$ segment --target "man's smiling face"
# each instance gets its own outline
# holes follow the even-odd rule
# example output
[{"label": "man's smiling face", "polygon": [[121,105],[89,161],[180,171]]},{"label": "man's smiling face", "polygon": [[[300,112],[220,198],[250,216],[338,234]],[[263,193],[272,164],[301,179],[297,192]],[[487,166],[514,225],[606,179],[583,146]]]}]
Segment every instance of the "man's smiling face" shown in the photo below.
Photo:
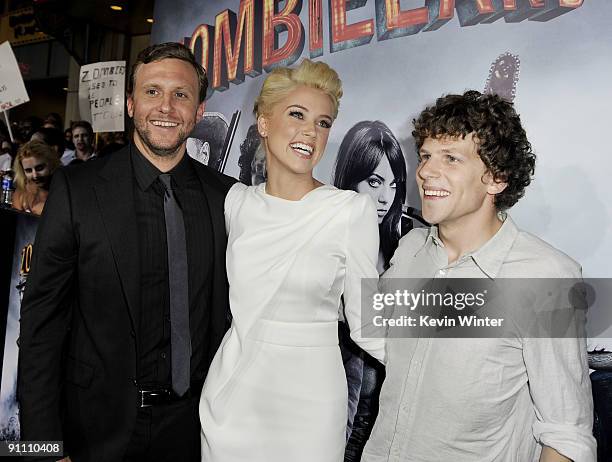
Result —
[{"label": "man's smiling face", "polygon": [[419,152],[419,165],[415,174],[422,202],[423,216],[430,224],[448,225],[452,224],[459,225],[466,220],[471,221],[495,212],[494,195],[498,191],[491,183],[486,167],[479,155],[473,133],[463,138],[426,138]]},{"label": "man's smiling face", "polygon": [[143,153],[150,156],[172,157],[180,153],[184,148],[185,141],[195,125],[202,117],[205,105],[199,103],[199,83],[197,74],[190,64],[178,59],[171,58],[139,65],[136,73],[133,94],[128,97],[127,105],[128,113],[135,120],[134,142]]}]

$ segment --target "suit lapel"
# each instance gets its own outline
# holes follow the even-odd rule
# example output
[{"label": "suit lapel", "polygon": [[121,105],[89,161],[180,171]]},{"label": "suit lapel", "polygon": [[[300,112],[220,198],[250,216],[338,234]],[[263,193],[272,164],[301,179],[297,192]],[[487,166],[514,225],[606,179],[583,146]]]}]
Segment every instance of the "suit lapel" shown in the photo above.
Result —
[{"label": "suit lapel", "polygon": [[132,168],[130,156],[130,146],[112,154],[105,167],[101,170],[94,186],[106,233],[109,239],[116,267],[127,304],[133,328],[137,331],[140,300],[140,278],[138,234],[136,221],[134,201]]}]

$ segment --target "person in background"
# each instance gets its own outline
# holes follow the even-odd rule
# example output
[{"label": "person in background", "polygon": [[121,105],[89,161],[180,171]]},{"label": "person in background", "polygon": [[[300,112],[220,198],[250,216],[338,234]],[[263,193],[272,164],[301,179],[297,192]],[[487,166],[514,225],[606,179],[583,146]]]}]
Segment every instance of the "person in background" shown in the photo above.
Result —
[{"label": "person in background", "polygon": [[94,134],[92,126],[89,122],[81,120],[72,123],[71,128],[73,142],[75,146],[75,151],[72,153],[65,153],[61,160],[64,165],[92,160],[96,155],[94,149]]},{"label": "person in background", "polygon": [[128,141],[127,136],[125,131],[121,131],[119,132],[114,132],[114,137],[113,142],[122,146],[128,145]]},{"label": "person in background", "polygon": [[[406,163],[400,144],[387,125],[380,121],[360,121],[347,131],[341,143],[336,160],[333,178],[334,185],[340,189],[347,189],[366,194],[371,197],[377,209],[380,243],[377,267],[379,274],[388,268],[390,259],[398,244],[400,237],[400,224],[406,192]],[[378,397],[384,377],[384,368],[380,363],[364,353],[348,336],[346,325],[342,322],[339,334],[349,389],[349,412],[347,430],[348,441],[345,456],[345,462],[354,462],[359,461],[364,446],[369,436],[378,411]]]},{"label": "person in background", "polygon": [[53,112],[46,115],[43,121],[43,128],[51,128],[57,130],[61,132],[63,129],[63,125],[61,116],[57,113]]},{"label": "person in background", "polygon": [[72,132],[71,128],[67,128],[64,132],[65,147],[66,147],[65,152],[66,154],[68,150],[73,151],[74,151],[75,147],[72,138]]},{"label": "person in background", "polygon": [[44,142],[53,148],[57,155],[59,160],[62,158],[65,152],[65,145],[64,138],[61,131],[54,128],[47,127],[43,126],[34,132],[29,140],[36,140]]},{"label": "person in background", "polygon": [[53,173],[61,164],[54,149],[44,142],[37,140],[33,140],[21,146],[13,164],[13,169],[15,173],[15,184],[16,188],[13,198],[13,208],[38,215],[42,213],[48,194],[50,184]]},{"label": "person in background", "polygon": [[13,132],[17,141],[18,140],[19,144],[25,143],[31,139],[32,134],[36,131],[42,126],[43,122],[39,117],[35,116],[29,116],[19,122],[18,125],[17,130]]},{"label": "person in background", "polygon": [[0,172],[2,172],[10,170],[13,162],[13,148],[12,144],[9,139],[0,136]]},{"label": "person in background", "polygon": [[249,128],[246,136],[244,140],[240,145],[240,156],[238,161],[238,165],[240,169],[239,180],[246,185],[257,185],[266,181],[265,168],[265,153],[257,129],[257,125],[253,124]]}]

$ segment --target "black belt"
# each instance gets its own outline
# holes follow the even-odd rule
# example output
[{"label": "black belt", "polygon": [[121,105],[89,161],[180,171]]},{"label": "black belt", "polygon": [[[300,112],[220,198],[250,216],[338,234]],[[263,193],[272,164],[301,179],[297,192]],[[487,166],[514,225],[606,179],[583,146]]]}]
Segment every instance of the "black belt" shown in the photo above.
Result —
[{"label": "black belt", "polygon": [[178,396],[171,388],[143,387],[138,389],[138,404],[140,408],[144,408],[162,404],[172,403],[186,400],[195,396],[199,397],[203,384],[202,380],[197,382],[192,382],[190,387],[183,396]]}]

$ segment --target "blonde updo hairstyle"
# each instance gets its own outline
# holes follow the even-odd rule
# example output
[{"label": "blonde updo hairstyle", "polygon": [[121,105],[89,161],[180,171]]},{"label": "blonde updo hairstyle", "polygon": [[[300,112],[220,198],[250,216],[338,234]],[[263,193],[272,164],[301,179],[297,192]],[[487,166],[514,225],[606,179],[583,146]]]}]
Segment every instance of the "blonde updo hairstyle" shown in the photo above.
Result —
[{"label": "blonde updo hairstyle", "polygon": [[41,141],[37,140],[32,140],[21,146],[15,159],[13,165],[13,169],[15,173],[15,184],[17,190],[24,190],[26,185],[27,180],[25,172],[22,165],[22,159],[35,157],[47,163],[51,175],[60,165],[60,161],[57,153],[52,147]]},{"label": "blonde updo hairstyle", "polygon": [[281,101],[298,86],[302,85],[320,90],[330,97],[333,107],[333,120],[337,116],[340,98],[343,96],[342,83],[337,73],[330,66],[323,62],[314,62],[305,58],[296,68],[280,67],[273,70],[265,80],[260,93],[255,102],[254,111],[256,118],[263,115],[267,116],[271,114],[275,105]]}]

